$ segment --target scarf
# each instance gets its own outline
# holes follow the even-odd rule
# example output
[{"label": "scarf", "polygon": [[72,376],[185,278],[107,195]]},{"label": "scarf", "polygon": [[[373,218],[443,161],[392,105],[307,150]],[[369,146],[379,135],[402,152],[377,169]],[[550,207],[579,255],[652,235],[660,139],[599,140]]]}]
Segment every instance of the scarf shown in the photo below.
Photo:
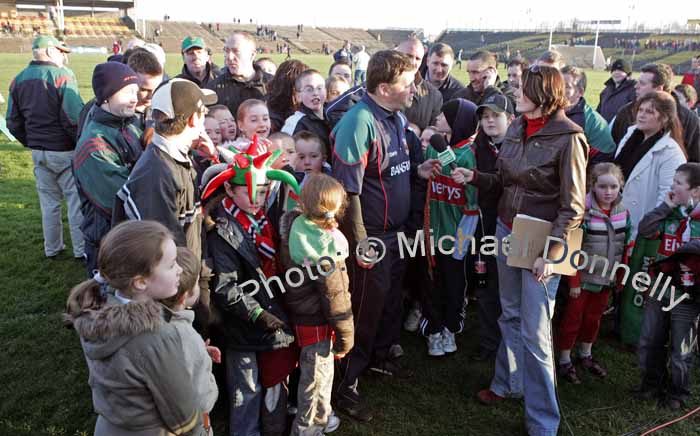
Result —
[{"label": "scarf", "polygon": [[250,237],[255,244],[262,264],[262,269],[266,276],[270,277],[276,274],[277,270],[275,260],[275,254],[274,231],[263,210],[258,211],[254,217],[249,214],[242,211],[233,201],[230,197],[225,197],[222,204],[226,212],[241,225],[243,229]]},{"label": "scarf", "polygon": [[640,130],[635,129],[614,161],[622,170],[625,180],[628,180],[630,175],[634,168],[664,134],[665,132],[661,131],[645,140],[644,139],[644,135]]},{"label": "scarf", "polygon": [[524,118],[526,130],[525,128],[525,139],[526,141],[533,135],[543,128],[549,119],[545,117],[534,118],[532,119]]}]

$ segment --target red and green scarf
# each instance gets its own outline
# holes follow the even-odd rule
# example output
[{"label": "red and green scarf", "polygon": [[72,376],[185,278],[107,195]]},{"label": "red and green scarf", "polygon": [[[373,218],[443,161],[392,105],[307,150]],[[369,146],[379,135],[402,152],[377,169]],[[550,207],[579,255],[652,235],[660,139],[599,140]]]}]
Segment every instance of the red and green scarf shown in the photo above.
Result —
[{"label": "red and green scarf", "polygon": [[227,213],[239,223],[247,234],[251,237],[256,246],[260,260],[262,265],[262,269],[266,276],[270,277],[277,274],[277,269],[275,259],[275,241],[274,229],[265,215],[263,210],[258,211],[254,217],[246,213],[236,206],[230,197],[223,198],[222,205]]}]

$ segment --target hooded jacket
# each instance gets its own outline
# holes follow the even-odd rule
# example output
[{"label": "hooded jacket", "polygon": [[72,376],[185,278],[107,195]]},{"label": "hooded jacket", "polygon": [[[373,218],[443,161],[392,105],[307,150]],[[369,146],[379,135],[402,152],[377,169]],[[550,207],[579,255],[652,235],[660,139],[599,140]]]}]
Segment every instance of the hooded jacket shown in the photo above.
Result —
[{"label": "hooded jacket", "polygon": [[[526,120],[524,116],[517,117],[509,127],[499,153],[495,174],[483,173],[476,170],[474,178],[470,183],[476,185],[480,192],[488,192],[494,189],[503,189],[498,206],[498,217],[510,227],[516,214],[520,213],[552,222],[551,236],[566,240],[570,232],[579,226],[585,212],[586,168],[589,147],[581,128],[566,117],[563,110],[559,110],[553,114],[542,128],[528,138],[525,138]],[[550,244],[550,252],[546,254],[551,259],[560,258],[563,248],[562,244]]]},{"label": "hooded jacket", "polygon": [[83,216],[81,227],[85,238],[97,245],[101,239],[109,230],[117,192],[124,184],[137,161],[142,154],[141,141],[142,132],[136,125],[137,117],[120,118],[104,110],[98,106],[94,106],[90,112],[74,154],[72,164],[73,171],[81,201],[81,209]]},{"label": "hooded jacket", "polygon": [[[354,327],[348,277],[344,259],[347,253],[338,256],[334,253],[324,253],[328,247],[333,246],[332,235],[312,223],[297,211],[292,211],[283,215],[280,224],[280,261],[285,269],[298,268],[303,271],[303,283],[294,287],[288,286],[284,298],[288,314],[292,323],[296,325],[313,326],[329,324],[336,333],[334,349],[338,354],[346,354],[354,345]],[[310,270],[302,267],[298,259],[308,259],[311,264]],[[325,254],[333,260],[333,268],[329,261],[322,260]],[[325,272],[325,276],[317,272],[317,266]]]},{"label": "hooded jacket", "polygon": [[615,85],[614,81],[611,76],[605,83],[605,87],[600,94],[599,106],[595,110],[609,123],[614,119],[618,111],[625,105],[635,100],[635,89],[636,81],[628,78],[621,82],[619,86]]},{"label": "hooded jacket", "polygon": [[89,371],[89,384],[92,390],[93,407],[99,415],[95,436],[125,436],[129,435],[150,436],[160,436],[164,434],[187,435],[205,435],[201,420],[202,410],[198,408],[194,381],[183,357],[194,350],[187,348],[193,345],[185,340],[172,321],[172,312],[155,301],[123,303],[109,293],[106,304],[97,310],[86,309],[70,320],[79,335]]}]

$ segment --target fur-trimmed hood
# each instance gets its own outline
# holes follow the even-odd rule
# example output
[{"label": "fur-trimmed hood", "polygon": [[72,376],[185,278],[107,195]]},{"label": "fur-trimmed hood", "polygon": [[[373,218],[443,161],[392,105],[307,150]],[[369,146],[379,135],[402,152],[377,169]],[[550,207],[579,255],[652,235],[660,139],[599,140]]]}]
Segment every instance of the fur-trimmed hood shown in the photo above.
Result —
[{"label": "fur-trimmed hood", "polygon": [[165,307],[156,301],[122,303],[109,293],[106,304],[98,310],[87,310],[72,320],[74,327],[80,336],[83,343],[86,356],[91,359],[102,360],[111,356],[133,339],[141,334],[157,332],[164,318]]}]

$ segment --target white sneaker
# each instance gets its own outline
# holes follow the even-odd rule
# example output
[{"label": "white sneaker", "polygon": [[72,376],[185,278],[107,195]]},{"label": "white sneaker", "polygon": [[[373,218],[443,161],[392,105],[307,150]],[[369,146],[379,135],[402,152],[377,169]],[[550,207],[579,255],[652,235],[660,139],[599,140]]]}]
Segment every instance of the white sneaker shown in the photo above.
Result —
[{"label": "white sneaker", "polygon": [[432,357],[439,357],[445,355],[445,351],[443,348],[443,338],[440,332],[429,335],[427,339],[428,345],[428,355]]},{"label": "white sneaker", "polygon": [[338,429],[340,425],[340,420],[337,416],[334,411],[332,411],[328,419],[327,425],[326,426],[324,430],[324,434],[332,433]]},{"label": "white sneaker", "polygon": [[409,312],[407,316],[403,325],[404,330],[411,332],[416,332],[420,326],[420,322],[422,317],[422,313],[419,307],[413,307]]},{"label": "white sneaker", "polygon": [[443,328],[441,335],[442,339],[442,346],[444,353],[453,353],[457,351],[457,348],[455,340],[455,334],[451,332],[446,328]]}]

